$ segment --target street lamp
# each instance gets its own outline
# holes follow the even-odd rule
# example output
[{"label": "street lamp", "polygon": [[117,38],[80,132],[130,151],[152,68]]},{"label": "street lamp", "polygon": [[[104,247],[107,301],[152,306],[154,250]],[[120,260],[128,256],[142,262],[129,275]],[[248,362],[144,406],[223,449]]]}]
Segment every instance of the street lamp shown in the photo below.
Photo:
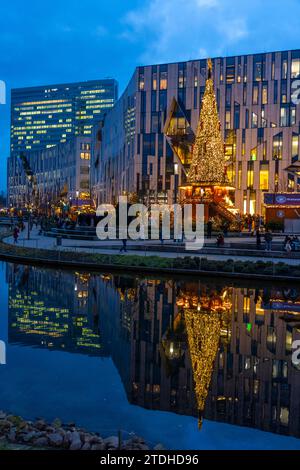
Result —
[{"label": "street lamp", "polygon": [[176,205],[177,201],[178,186],[179,172],[179,165],[176,161],[174,164],[174,202]]},{"label": "street lamp", "polygon": [[78,224],[78,217],[79,213],[78,215],[79,203],[79,192],[77,189],[76,194],[76,203],[77,219],[77,226]]}]

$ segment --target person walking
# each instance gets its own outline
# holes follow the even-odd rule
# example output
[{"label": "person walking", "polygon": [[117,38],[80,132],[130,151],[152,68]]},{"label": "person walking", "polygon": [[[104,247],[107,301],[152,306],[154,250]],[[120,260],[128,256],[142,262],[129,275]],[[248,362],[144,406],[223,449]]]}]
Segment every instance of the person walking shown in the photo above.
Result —
[{"label": "person walking", "polygon": [[273,237],[271,232],[268,230],[266,230],[266,232],[264,236],[265,241],[266,245],[266,247],[265,251],[269,251],[269,253],[272,249],[272,241]]},{"label": "person walking", "polygon": [[213,224],[211,219],[209,219],[207,223],[207,238],[210,239],[211,239],[212,235],[212,230]]},{"label": "person walking", "polygon": [[120,253],[124,251],[125,252],[127,252],[127,239],[122,239],[122,247],[120,249]]},{"label": "person walking", "polygon": [[18,242],[19,230],[20,229],[16,226],[14,229],[13,233],[14,243],[15,244],[19,243]]}]

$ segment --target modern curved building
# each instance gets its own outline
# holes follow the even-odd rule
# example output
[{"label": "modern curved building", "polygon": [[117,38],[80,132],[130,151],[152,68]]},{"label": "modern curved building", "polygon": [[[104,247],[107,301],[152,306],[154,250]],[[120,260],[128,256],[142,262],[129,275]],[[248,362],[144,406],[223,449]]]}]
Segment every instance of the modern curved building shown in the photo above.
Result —
[{"label": "modern curved building", "polygon": [[[144,202],[163,201],[174,202],[176,162],[179,164],[179,184],[184,183],[185,175],[188,168],[207,75],[207,61],[203,60],[138,67],[120,99],[106,117],[103,125],[95,131],[95,139],[91,165],[93,194],[97,203],[114,201],[121,193],[136,193]],[[235,189],[231,196],[237,208],[243,213],[264,213],[264,192],[277,193],[299,191],[300,180],[295,172],[286,171],[299,159],[299,132],[300,112],[298,104],[300,69],[300,50],[293,50],[213,59],[213,76],[221,124],[226,145],[227,172]]]}]

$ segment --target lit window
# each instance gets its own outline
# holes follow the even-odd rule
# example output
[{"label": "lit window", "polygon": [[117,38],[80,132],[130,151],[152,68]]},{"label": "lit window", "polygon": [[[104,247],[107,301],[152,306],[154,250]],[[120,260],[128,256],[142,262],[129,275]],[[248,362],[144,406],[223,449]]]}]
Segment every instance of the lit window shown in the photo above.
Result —
[{"label": "lit window", "polygon": [[254,163],[253,161],[249,161],[248,163],[247,178],[247,187],[248,189],[252,189],[253,188],[254,180]]},{"label": "lit window", "polygon": [[281,407],[280,410],[280,424],[284,426],[288,426],[289,422],[289,409],[286,407]]},{"label": "lit window", "polygon": [[139,90],[144,90],[144,74],[140,74],[139,77]]},{"label": "lit window", "polygon": [[253,94],[252,101],[253,105],[257,105],[258,103],[259,89],[257,84],[254,84],[253,87]]},{"label": "lit window", "polygon": [[287,78],[288,64],[287,60],[283,60],[282,63],[282,79],[286,79]]},{"label": "lit window", "polygon": [[299,78],[300,76],[300,59],[294,59],[292,60],[291,69],[291,78]]},{"label": "lit window", "polygon": [[260,166],[260,190],[265,191],[269,190],[269,164],[267,163],[261,163]]},{"label": "lit window", "polygon": [[268,88],[267,84],[264,84],[262,87],[262,103],[263,105],[268,103]]},{"label": "lit window", "polygon": [[298,134],[293,133],[292,138],[292,158],[294,159],[298,158],[299,144],[299,138]]},{"label": "lit window", "polygon": [[157,90],[157,74],[155,73],[153,73],[152,78],[152,88],[153,90]]},{"label": "lit window", "polygon": [[288,109],[285,107],[281,107],[280,112],[280,125],[281,127],[285,127],[288,126]]},{"label": "lit window", "polygon": [[252,149],[251,152],[251,161],[256,161],[257,159],[257,147],[256,147]]},{"label": "lit window", "polygon": [[257,128],[258,126],[258,116],[257,114],[253,112],[252,115],[252,128]]},{"label": "lit window", "polygon": [[160,77],[160,90],[166,90],[167,88],[167,72],[161,72]]}]

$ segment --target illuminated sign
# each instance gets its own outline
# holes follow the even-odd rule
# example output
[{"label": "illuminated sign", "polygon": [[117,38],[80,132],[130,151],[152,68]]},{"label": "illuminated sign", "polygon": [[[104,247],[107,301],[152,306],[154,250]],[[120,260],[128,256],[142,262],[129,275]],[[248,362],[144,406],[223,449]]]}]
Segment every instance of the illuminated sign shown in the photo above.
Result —
[{"label": "illuminated sign", "polygon": [[300,193],[286,193],[282,194],[270,193],[265,193],[264,196],[264,203],[265,205],[276,206],[284,205],[285,206],[300,206]]}]

